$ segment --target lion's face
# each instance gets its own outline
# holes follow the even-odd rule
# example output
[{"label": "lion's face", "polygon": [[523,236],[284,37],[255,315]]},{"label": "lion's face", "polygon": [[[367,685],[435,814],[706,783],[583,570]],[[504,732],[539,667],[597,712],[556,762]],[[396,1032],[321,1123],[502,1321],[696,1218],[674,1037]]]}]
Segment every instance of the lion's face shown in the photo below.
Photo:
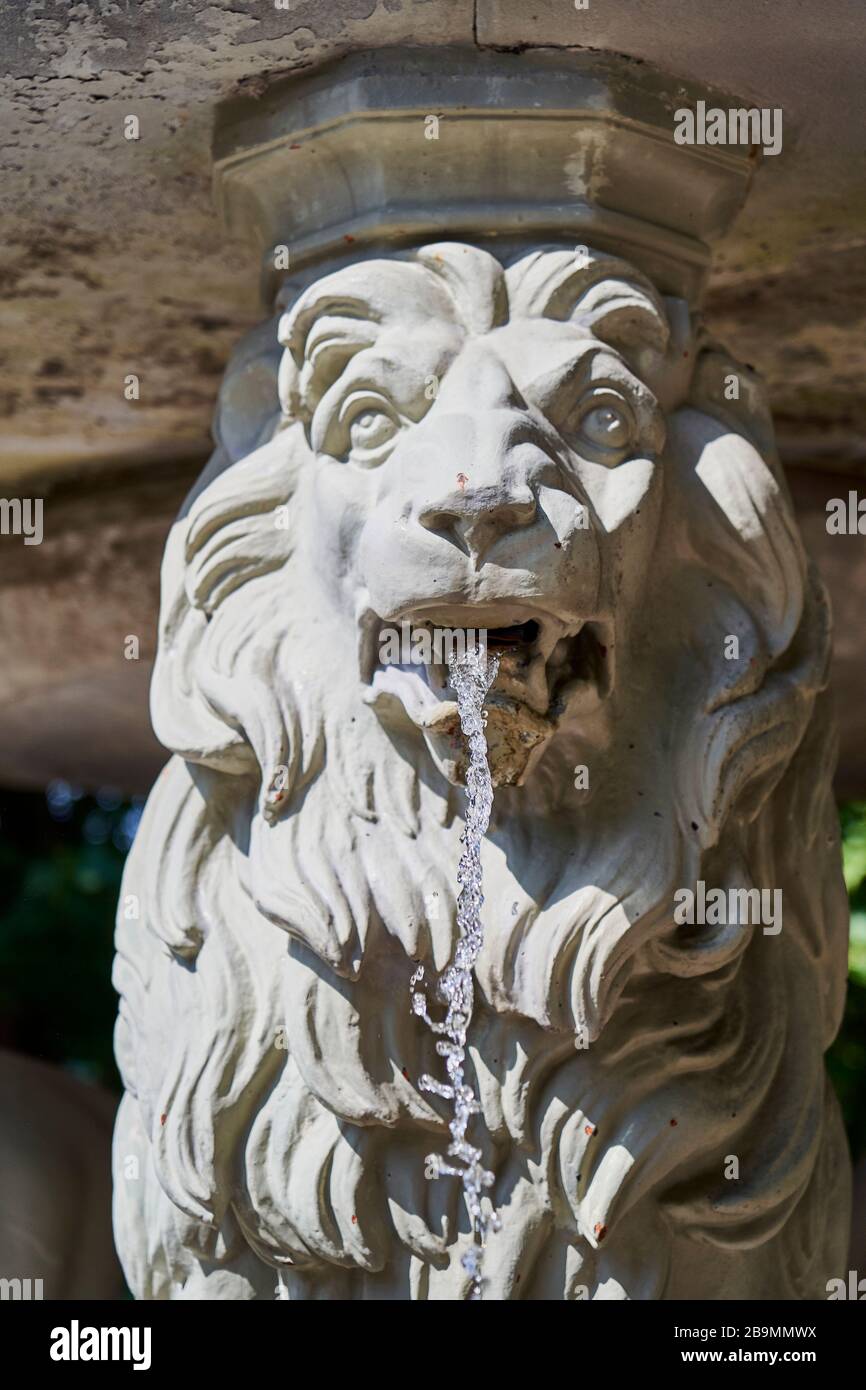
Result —
[{"label": "lion's face", "polygon": [[[402,656],[417,630],[486,630],[489,648],[501,654],[489,723],[494,778],[520,782],[559,724],[590,719],[613,689],[617,634],[638,602],[658,523],[665,419],[657,398],[616,348],[592,330],[614,318],[611,305],[594,302],[585,271],[566,253],[555,253],[558,295],[526,293],[526,267],[522,262],[491,294],[489,258],[467,246],[429,248],[420,264],[389,262],[337,272],[306,293],[280,327],[288,358],[282,374],[285,406],[304,420],[313,469],[306,476],[311,568],[355,629],[359,674],[368,701],[387,718],[397,705],[424,733],[440,767],[453,780],[458,774],[455,707],[443,661],[381,661],[384,633],[407,629]],[[660,343],[665,326],[648,296],[614,279],[622,301],[631,292]]]},{"label": "lion's face", "polygon": [[[684,303],[665,299],[632,267],[609,256],[542,249],[504,266],[479,248],[444,244],[343,268],[308,287],[280,321],[279,421],[262,420],[233,454],[220,425],[220,449],[167,546],[153,711],[161,741],[191,760],[246,779],[232,789],[238,816],[255,806],[248,832],[250,887],[261,915],[303,940],[338,972],[358,973],[371,922],[384,920],[412,958],[449,956],[451,921],[430,922],[425,899],[448,902],[451,831],[465,754],[445,669],[434,657],[424,666],[380,646],[383,628],[485,629],[502,662],[486,720],[498,831],[507,847],[500,920],[480,967],[490,1000],[545,1024],[576,1021],[597,1032],[645,939],[669,929],[671,885],[699,879],[705,854],[717,855],[713,873],[738,885],[749,877],[738,845],[716,850],[730,817],[753,818],[801,739],[823,668],[827,626],[819,590],[809,583],[753,377],[704,339]],[[380,866],[405,834],[415,866],[399,903]],[[742,948],[744,936],[722,930],[699,943],[703,968]],[[692,943],[673,933],[668,969],[677,969]],[[333,866],[314,890],[307,879],[313,855]],[[564,986],[555,963],[561,945],[570,983]]]}]

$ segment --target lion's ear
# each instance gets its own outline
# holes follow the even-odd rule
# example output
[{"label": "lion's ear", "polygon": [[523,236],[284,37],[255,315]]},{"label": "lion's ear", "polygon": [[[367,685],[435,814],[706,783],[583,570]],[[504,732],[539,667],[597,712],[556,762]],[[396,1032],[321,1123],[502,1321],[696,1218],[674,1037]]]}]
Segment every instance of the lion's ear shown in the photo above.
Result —
[{"label": "lion's ear", "polygon": [[715,418],[734,432],[749,439],[779,482],[784,486],[784,477],[776,455],[774,434],[771,416],[762,382],[757,374],[750,366],[737,362],[724,348],[712,341],[704,340],[700,345],[688,402],[697,409]]}]

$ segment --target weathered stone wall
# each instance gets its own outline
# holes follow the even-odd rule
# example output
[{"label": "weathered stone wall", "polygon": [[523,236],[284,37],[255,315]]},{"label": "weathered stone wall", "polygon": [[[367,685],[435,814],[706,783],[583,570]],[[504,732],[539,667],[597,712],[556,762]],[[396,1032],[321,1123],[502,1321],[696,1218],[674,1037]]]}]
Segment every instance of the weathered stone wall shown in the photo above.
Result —
[{"label": "weathered stone wall", "polygon": [[[210,416],[229,349],[260,313],[251,249],[225,237],[212,207],[210,150],[215,108],[233,96],[264,97],[274,82],[344,53],[405,43],[567,51],[608,50],[636,67],[668,76],[672,93],[682,79],[717,84],[749,101],[784,111],[784,149],[757,170],[746,210],[718,244],[706,305],[710,325],[768,380],[780,448],[804,515],[806,536],[821,561],[837,612],[835,675],[844,732],[840,787],[866,787],[865,729],[858,696],[866,671],[854,620],[862,602],[864,575],[857,538],[828,538],[821,522],[825,500],[864,472],[864,271],[866,202],[861,179],[866,100],[859,63],[862,10],[857,0],[788,3],[784,13],[743,0],[698,7],[686,0],[620,0],[578,11],[567,0],[531,6],[518,0],[293,0],[288,10],[250,0],[205,5],[152,0],[132,7],[47,0],[0,6],[0,119],[4,132],[0,189],[0,490],[46,498],[46,541],[24,551],[15,538],[0,537],[6,591],[0,667],[0,777],[37,784],[50,773],[142,786],[159,760],[145,720],[148,650],[155,620],[153,565],[176,504],[208,453]],[[132,672],[118,641],[129,630],[141,635],[142,660]],[[133,114],[140,123],[139,140],[124,139],[124,121]],[[124,383],[131,373],[139,378],[138,400],[125,399]]]}]

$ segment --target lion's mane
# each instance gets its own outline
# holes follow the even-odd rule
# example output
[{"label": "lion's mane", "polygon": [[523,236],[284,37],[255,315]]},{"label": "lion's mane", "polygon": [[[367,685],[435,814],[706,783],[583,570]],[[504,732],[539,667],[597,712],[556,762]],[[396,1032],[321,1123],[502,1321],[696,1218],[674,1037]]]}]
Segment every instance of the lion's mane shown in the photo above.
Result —
[{"label": "lion's mane", "polygon": [[[820,1059],[840,1023],[847,916],[830,782],[835,749],[825,703],[829,624],[825,594],[802,552],[757,382],[627,266],[593,254],[574,301],[596,304],[613,285],[644,295],[665,327],[664,355],[651,358],[642,338],[631,355],[663,385],[688,353],[688,372],[668,403],[663,508],[642,610],[630,616],[609,772],[585,804],[572,796],[573,748],[552,748],[524,787],[499,789],[485,855],[487,933],[470,1051],[502,1225],[485,1260],[487,1298],[814,1296],[844,1259],[844,1140]],[[384,725],[360,698],[344,625],[296,560],[310,450],[294,402],[298,311],[283,324],[282,415],[275,412],[279,351],[274,322],[247,341],[226,376],[216,452],[167,543],[153,710],[157,734],[175,753],[152,792],[126,870],[117,925],[118,1058],[126,1088],[115,1144],[117,1240],[130,1285],[138,1297],[272,1297],[278,1278],[288,1297],[462,1297],[467,1281],[453,1250],[467,1235],[456,1182],[425,1180],[424,1153],[446,1146],[444,1112],[416,1083],[439,1065],[428,1032],[410,1015],[408,982],[417,961],[441,971],[452,953],[462,794],[438,775],[421,740]],[[690,931],[673,924],[673,893],[700,880],[725,888],[782,888],[785,926],[777,938],[741,923]],[[486,290],[506,313],[547,288],[538,312],[557,317],[568,252],[543,248],[503,269],[491,256]],[[619,341],[628,345],[634,315],[612,294]],[[387,261],[431,276],[430,258],[408,251]],[[741,661],[724,660],[725,635],[739,636]],[[271,775],[289,769],[277,813]],[[729,402],[723,384],[735,370],[742,396]]]}]

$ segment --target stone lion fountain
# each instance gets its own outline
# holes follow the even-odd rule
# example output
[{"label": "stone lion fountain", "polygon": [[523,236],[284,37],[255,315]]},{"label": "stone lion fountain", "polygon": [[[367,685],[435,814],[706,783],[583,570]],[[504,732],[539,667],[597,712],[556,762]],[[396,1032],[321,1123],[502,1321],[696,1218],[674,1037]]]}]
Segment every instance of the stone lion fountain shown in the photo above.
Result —
[{"label": "stone lion fountain", "polygon": [[[425,1177],[425,1156],[447,1142],[447,1108],[418,1079],[441,1070],[431,1035],[409,1011],[409,983],[420,964],[439,975],[453,955],[465,761],[452,690],[441,664],[381,663],[385,631],[481,628],[502,654],[486,717],[494,807],[482,854],[485,928],[466,1063],[481,1106],[475,1133],[495,1178],[489,1196],[501,1220],[484,1253],[485,1299],[817,1298],[846,1262],[849,1164],[839,1113],[822,1064],[843,1007],[847,910],[831,786],[834,746],[824,692],[831,627],[824,593],[800,545],[758,380],[706,334],[698,312],[707,248],[743,200],[750,164],[743,153],[677,147],[666,98],[599,65],[416,54],[351,61],[227,115],[216,144],[219,198],[229,225],[255,228],[278,312],[240,346],[221,391],[214,455],[173,529],[166,549],[152,718],[172,758],[152,792],[127,869],[117,932],[118,1061],[127,1087],[115,1134],[115,1231],[127,1278],[138,1298],[465,1298],[472,1280],[461,1258],[472,1235],[458,1184]],[[701,882],[742,907],[685,927],[674,919],[674,895]],[[744,910],[756,889],[781,891],[782,930],[767,931]]]}]

